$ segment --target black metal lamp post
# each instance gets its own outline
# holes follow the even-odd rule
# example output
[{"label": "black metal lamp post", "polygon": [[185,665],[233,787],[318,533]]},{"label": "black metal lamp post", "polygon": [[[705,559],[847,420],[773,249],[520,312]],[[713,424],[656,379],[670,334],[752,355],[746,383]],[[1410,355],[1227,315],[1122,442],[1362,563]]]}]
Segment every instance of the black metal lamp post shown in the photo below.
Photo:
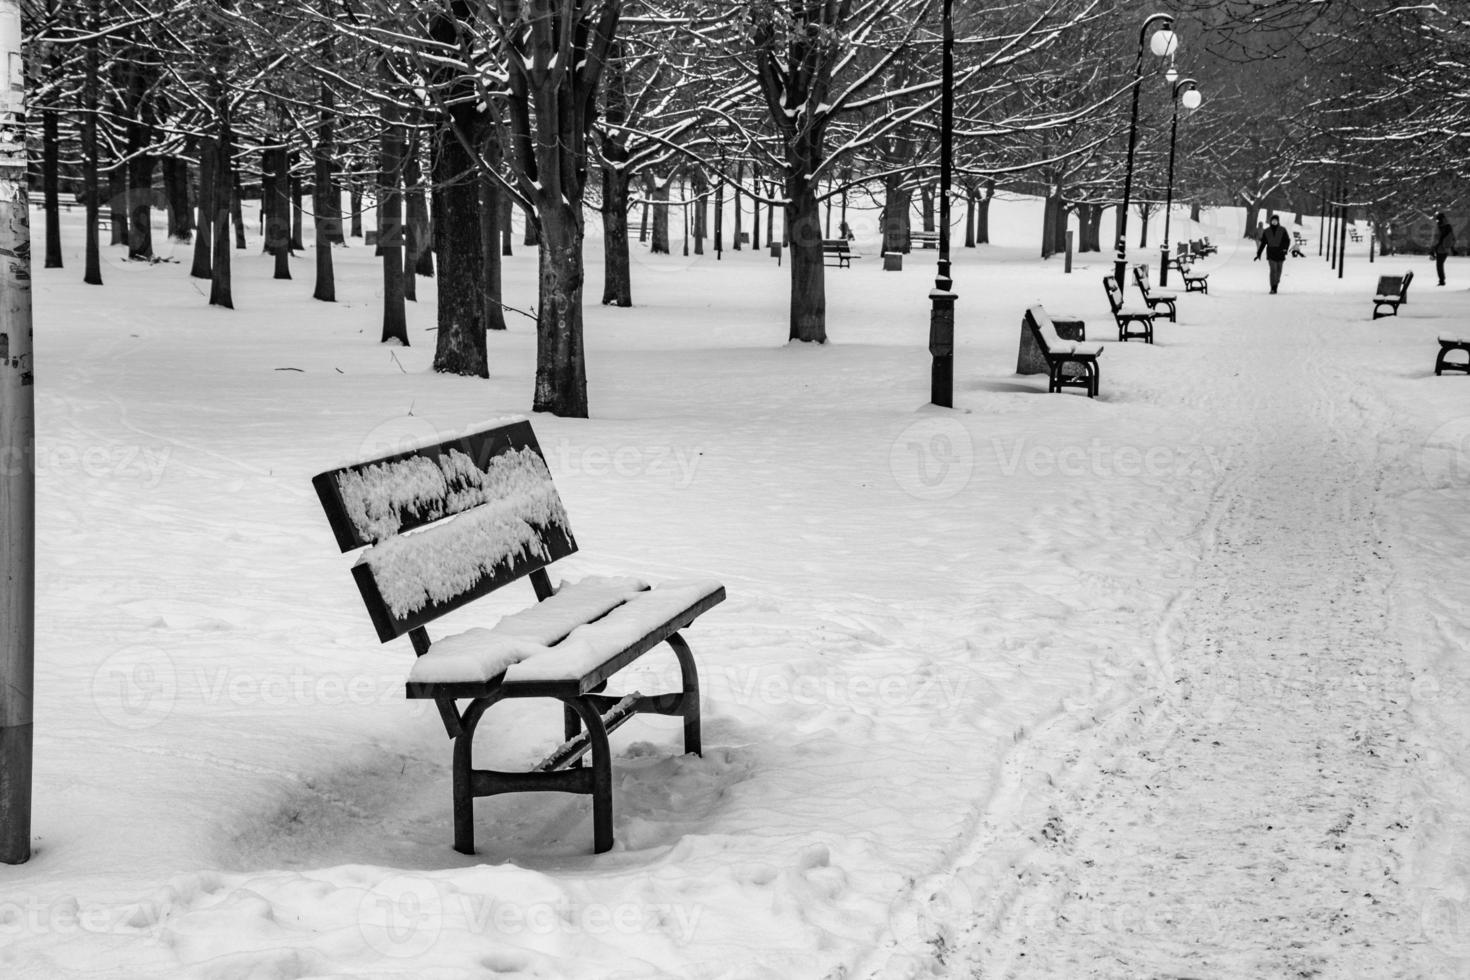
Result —
[{"label": "black metal lamp post", "polygon": [[[1145,43],[1154,54],[1160,57],[1171,56],[1178,47],[1178,37],[1172,30],[1173,15],[1159,13],[1152,15],[1145,20],[1141,28],[1133,83],[1132,105],[1124,189],[1117,222],[1117,243],[1115,261],[1115,277],[1120,289],[1124,288],[1126,268],[1126,232],[1137,137],[1137,122]],[[1151,40],[1148,33],[1156,26],[1156,31]]]},{"label": "black metal lamp post", "polygon": [[1172,189],[1174,174],[1176,141],[1177,137],[1178,110],[1181,103],[1188,109],[1197,108],[1203,99],[1193,78],[1185,78],[1174,83],[1173,90],[1173,111],[1171,125],[1170,147],[1167,178],[1164,234],[1161,248],[1160,287],[1168,286],[1167,276],[1170,257],[1170,216],[1172,205]]},{"label": "black metal lamp post", "polygon": [[931,315],[929,346],[932,359],[931,376],[931,403],[944,407],[953,407],[953,374],[954,307],[957,296],[951,290],[949,239],[950,235],[950,194],[952,171],[953,109],[953,34],[951,14],[952,0],[942,0],[942,66],[940,172],[938,263],[934,289],[930,291]]}]

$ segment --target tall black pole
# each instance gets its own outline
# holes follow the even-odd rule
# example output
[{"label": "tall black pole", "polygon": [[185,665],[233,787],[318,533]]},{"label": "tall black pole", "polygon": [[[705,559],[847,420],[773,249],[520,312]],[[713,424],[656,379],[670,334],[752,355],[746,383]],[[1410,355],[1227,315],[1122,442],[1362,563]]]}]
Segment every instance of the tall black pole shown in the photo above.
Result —
[{"label": "tall black pole", "polygon": [[1172,188],[1174,177],[1179,102],[1182,92],[1197,88],[1195,80],[1191,78],[1178,80],[1173,89],[1173,105],[1166,189],[1165,224],[1161,249],[1160,286],[1165,288],[1168,284],[1167,277],[1170,254],[1170,235],[1172,200]]},{"label": "tall black pole", "polygon": [[0,267],[0,451],[8,464],[0,474],[0,681],[0,862],[19,865],[30,858],[33,737],[35,500],[34,441],[34,403],[29,215],[25,135],[25,92],[21,69],[22,47],[21,13],[18,0],[0,0],[0,52],[6,54],[10,72],[0,83],[0,252],[6,259]]},{"label": "tall black pole", "polygon": [[1345,265],[1345,252],[1347,241],[1347,225],[1349,214],[1349,209],[1347,201],[1348,187],[1345,180],[1341,186],[1340,197],[1341,201],[1340,208],[1341,219],[1339,223],[1338,260],[1338,279],[1343,278]]},{"label": "tall black pole", "polygon": [[932,358],[931,377],[931,403],[943,407],[953,407],[953,358],[955,294],[951,290],[949,239],[950,235],[950,195],[952,168],[953,113],[953,53],[952,0],[942,0],[942,69],[940,166],[939,239],[939,253],[935,286],[931,293],[930,353]]},{"label": "tall black pole", "polygon": [[1150,27],[1157,22],[1160,29],[1166,30],[1172,27],[1173,19],[1169,14],[1154,14],[1147,18],[1141,28],[1134,76],[1124,190],[1117,220],[1117,240],[1115,260],[1115,277],[1120,289],[1125,287],[1126,261],[1126,234],[1137,137],[1137,124],[1144,52]]}]

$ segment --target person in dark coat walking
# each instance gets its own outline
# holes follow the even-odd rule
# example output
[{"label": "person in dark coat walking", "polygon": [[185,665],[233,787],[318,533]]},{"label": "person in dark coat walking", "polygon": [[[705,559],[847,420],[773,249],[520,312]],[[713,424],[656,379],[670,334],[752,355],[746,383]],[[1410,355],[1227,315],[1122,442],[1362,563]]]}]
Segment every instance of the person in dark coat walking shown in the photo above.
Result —
[{"label": "person in dark coat walking", "polygon": [[1270,272],[1269,280],[1271,294],[1277,293],[1284,261],[1292,244],[1291,236],[1280,224],[1279,216],[1273,214],[1269,219],[1268,226],[1261,235],[1255,260],[1259,261],[1263,251],[1266,255]]},{"label": "person in dark coat walking", "polygon": [[1451,252],[1455,243],[1455,233],[1444,212],[1437,212],[1436,217],[1436,232],[1435,239],[1430,251],[1435,260],[1438,277],[1438,285],[1445,286],[1445,259]]}]

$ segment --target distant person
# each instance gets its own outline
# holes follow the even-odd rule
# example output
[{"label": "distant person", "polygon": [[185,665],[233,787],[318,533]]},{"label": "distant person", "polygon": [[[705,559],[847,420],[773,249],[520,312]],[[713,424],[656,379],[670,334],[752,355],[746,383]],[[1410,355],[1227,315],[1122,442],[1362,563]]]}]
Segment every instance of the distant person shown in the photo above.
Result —
[{"label": "distant person", "polygon": [[1280,225],[1279,216],[1272,214],[1269,219],[1268,226],[1261,234],[1255,259],[1259,261],[1263,252],[1266,254],[1269,270],[1270,294],[1277,294],[1284,262],[1292,243],[1291,235]]},{"label": "distant person", "polygon": [[1446,285],[1445,276],[1445,259],[1453,250],[1455,243],[1455,234],[1453,228],[1448,221],[1445,213],[1441,211],[1436,214],[1436,235],[1430,251],[1435,261],[1438,277],[1438,286]]},{"label": "distant person", "polygon": [[840,237],[845,240],[852,241],[855,237],[848,223],[844,219],[839,224]]}]

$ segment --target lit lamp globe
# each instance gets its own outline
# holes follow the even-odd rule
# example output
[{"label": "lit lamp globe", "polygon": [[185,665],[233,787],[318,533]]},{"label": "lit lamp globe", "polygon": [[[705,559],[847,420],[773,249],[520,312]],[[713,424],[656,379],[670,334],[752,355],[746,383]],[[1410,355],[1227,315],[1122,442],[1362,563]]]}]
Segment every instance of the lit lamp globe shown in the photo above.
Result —
[{"label": "lit lamp globe", "polygon": [[1184,92],[1181,97],[1181,102],[1184,107],[1191,110],[1198,108],[1202,101],[1202,96],[1199,90],[1193,88]]},{"label": "lit lamp globe", "polygon": [[1166,71],[1164,76],[1167,83],[1172,85],[1178,80],[1179,74],[1178,70],[1171,65]]},{"label": "lit lamp globe", "polygon": [[1161,57],[1173,55],[1178,47],[1178,36],[1172,30],[1164,29],[1154,33],[1150,41],[1150,48],[1154,55]]}]

